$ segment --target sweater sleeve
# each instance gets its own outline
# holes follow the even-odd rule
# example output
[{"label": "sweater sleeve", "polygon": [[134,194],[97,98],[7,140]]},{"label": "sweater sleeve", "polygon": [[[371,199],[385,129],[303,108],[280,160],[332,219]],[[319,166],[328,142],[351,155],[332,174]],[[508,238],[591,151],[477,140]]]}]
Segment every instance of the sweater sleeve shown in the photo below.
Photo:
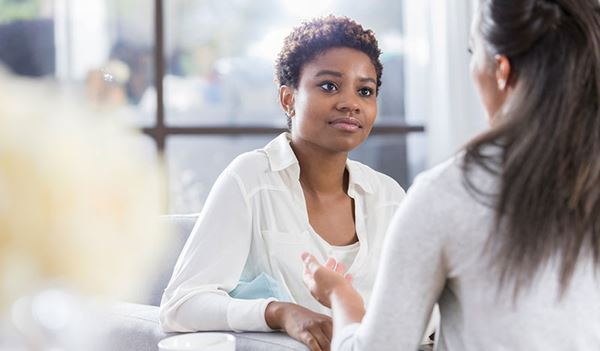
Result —
[{"label": "sweater sleeve", "polygon": [[444,256],[444,229],[435,205],[439,199],[426,181],[420,181],[413,186],[394,216],[387,233],[377,276],[367,313],[360,324],[348,325],[333,337],[332,350],[417,350],[435,304],[445,285],[447,272]]},{"label": "sweater sleeve", "polygon": [[228,294],[238,283],[248,256],[252,239],[251,224],[251,210],[244,186],[239,176],[231,170],[225,170],[218,178],[209,195],[202,211],[179,257],[170,281],[163,295],[160,308],[160,320],[163,330],[167,332],[180,332],[222,330],[245,331],[271,331],[265,320],[265,308],[272,299],[262,299],[248,300],[231,298]]}]

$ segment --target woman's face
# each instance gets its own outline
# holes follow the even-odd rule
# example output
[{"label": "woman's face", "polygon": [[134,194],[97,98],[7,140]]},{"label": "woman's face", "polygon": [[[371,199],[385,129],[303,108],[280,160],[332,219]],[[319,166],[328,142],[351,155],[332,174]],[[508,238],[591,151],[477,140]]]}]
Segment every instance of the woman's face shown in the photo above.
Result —
[{"label": "woman's face", "polygon": [[471,54],[470,67],[471,77],[474,83],[486,112],[489,124],[493,126],[495,114],[499,111],[505,100],[506,96],[505,92],[499,88],[498,79],[496,72],[496,66],[497,62],[490,58],[485,48],[482,36],[479,31],[479,18],[475,18],[472,24],[471,29],[470,50]]},{"label": "woman's face", "polygon": [[290,98],[290,103],[295,111],[292,117],[292,141],[296,143],[310,143],[332,152],[347,152],[355,148],[366,139],[374,123],[377,112],[376,90],[377,86],[377,77],[375,68],[368,56],[363,52],[349,48],[332,48],[319,55],[304,65],[300,73],[300,77],[297,89],[293,89]]}]

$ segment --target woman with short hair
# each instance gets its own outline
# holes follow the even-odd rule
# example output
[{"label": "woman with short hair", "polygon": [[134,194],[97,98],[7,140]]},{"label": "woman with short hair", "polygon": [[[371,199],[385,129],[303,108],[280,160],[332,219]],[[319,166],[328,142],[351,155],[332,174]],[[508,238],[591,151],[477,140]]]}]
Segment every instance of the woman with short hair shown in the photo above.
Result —
[{"label": "woman with short hair", "polygon": [[379,60],[380,51],[374,33],[348,18],[328,16],[307,22],[296,28],[286,39],[275,66],[281,106],[287,117],[290,132],[282,134],[263,148],[238,156],[220,176],[213,188],[191,235],[180,256],[169,284],[164,293],[160,309],[160,319],[164,331],[232,330],[237,331],[259,331],[282,330],[315,350],[329,350],[331,335],[330,310],[319,304],[304,287],[301,276],[302,265],[296,258],[304,251],[309,250],[319,257],[335,256],[354,276],[355,286],[365,301],[369,300],[385,232],[405,192],[393,179],[348,158],[348,153],[366,140],[377,115],[377,96],[381,83],[382,66]]}]

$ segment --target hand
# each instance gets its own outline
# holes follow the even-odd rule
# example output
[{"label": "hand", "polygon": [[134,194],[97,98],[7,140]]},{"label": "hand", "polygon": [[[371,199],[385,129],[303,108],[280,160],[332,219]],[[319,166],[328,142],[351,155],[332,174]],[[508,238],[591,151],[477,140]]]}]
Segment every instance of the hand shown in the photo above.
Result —
[{"label": "hand", "polygon": [[305,267],[303,277],[304,282],[315,299],[325,306],[331,309],[331,296],[336,291],[354,291],[351,285],[352,276],[348,274],[344,275],[345,269],[344,265],[332,258],[328,259],[325,265],[320,265],[316,258],[308,253],[304,251],[302,258]]},{"label": "hand", "polygon": [[311,351],[329,351],[330,347],[332,332],[332,321],[330,317],[325,315],[314,312],[297,304],[274,301],[267,305],[265,316],[267,323],[271,329],[281,329],[287,332],[289,336],[303,343],[309,347]]}]

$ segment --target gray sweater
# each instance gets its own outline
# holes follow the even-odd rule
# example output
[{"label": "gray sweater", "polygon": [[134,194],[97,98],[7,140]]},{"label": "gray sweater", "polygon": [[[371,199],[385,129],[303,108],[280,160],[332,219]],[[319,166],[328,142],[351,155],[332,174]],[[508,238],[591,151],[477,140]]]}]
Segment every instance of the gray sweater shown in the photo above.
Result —
[{"label": "gray sweater", "polygon": [[[591,261],[580,261],[569,289],[562,299],[558,299],[558,272],[555,260],[539,271],[530,289],[525,289],[513,304],[512,289],[508,292],[498,290],[498,276],[491,268],[491,255],[482,249],[489,235],[499,235],[491,230],[495,214],[492,208],[476,201],[463,185],[460,165],[462,154],[420,175],[397,212],[388,231],[378,274],[367,313],[361,324],[349,325],[334,337],[332,350],[416,350],[434,304],[439,303],[441,315],[441,324],[436,338],[437,350],[460,351],[521,350],[531,351],[574,350],[600,350],[600,275],[595,275]],[[472,175],[480,189],[494,191],[497,187],[497,180],[479,169]]]}]

